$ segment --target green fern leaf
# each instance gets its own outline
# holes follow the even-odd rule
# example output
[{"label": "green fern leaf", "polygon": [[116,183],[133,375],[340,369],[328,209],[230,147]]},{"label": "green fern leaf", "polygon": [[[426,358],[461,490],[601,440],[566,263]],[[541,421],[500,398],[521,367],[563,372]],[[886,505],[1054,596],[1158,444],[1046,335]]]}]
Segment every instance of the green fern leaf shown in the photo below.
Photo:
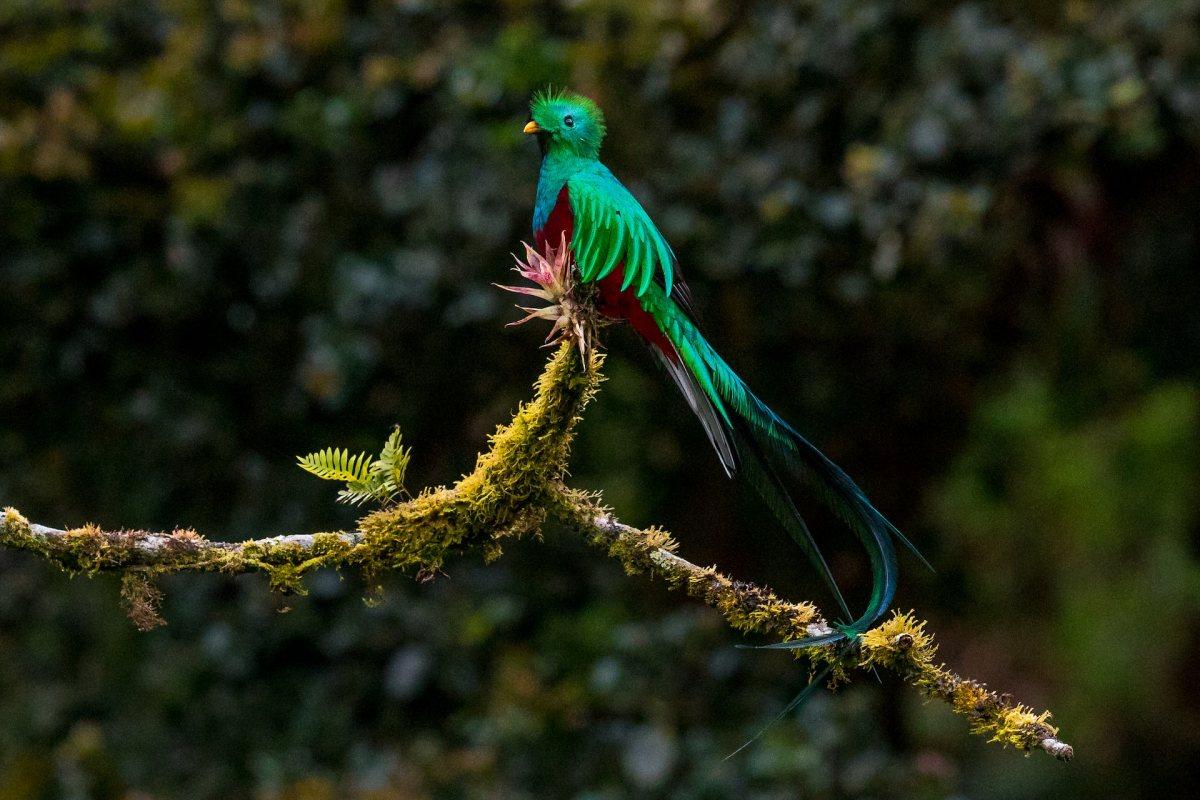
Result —
[{"label": "green fern leaf", "polygon": [[390,434],[378,459],[371,464],[371,474],[379,477],[382,485],[386,487],[388,491],[394,494],[402,490],[411,454],[411,448],[403,448],[401,429],[397,425]]},{"label": "green fern leaf", "polygon": [[298,458],[298,464],[301,468],[323,480],[331,480],[349,483],[367,481],[371,473],[371,462],[367,452],[352,455],[345,449],[328,448]]},{"label": "green fern leaf", "polygon": [[385,503],[391,498],[380,494],[379,487],[363,487],[359,484],[355,484],[358,488],[348,487],[339,491],[337,499],[339,502],[355,506],[360,506],[370,501]]},{"label": "green fern leaf", "polygon": [[392,504],[403,491],[403,484],[411,452],[402,446],[401,434],[398,425],[388,437],[378,459],[371,459],[366,452],[352,456],[347,449],[329,448],[298,458],[298,466],[322,479],[338,481],[346,484],[345,488],[339,491],[337,501],[357,506],[373,501],[386,507]]}]

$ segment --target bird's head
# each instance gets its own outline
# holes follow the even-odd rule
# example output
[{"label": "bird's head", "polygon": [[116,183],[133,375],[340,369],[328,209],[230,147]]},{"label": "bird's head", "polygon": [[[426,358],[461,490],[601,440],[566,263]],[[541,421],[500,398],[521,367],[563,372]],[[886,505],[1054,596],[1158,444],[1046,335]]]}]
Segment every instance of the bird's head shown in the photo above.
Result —
[{"label": "bird's head", "polygon": [[606,129],[603,114],[595,103],[585,96],[572,92],[548,90],[535,94],[530,104],[530,117],[522,132],[537,135],[543,154],[558,152],[569,153],[587,158],[597,158]]}]

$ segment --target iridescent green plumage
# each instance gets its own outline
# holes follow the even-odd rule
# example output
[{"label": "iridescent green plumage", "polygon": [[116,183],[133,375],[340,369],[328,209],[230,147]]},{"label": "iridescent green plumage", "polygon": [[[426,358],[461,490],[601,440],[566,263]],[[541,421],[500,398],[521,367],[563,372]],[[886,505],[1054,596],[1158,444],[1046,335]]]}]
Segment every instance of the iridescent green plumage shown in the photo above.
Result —
[{"label": "iridescent green plumage", "polygon": [[621,290],[633,287],[638,295],[644,294],[657,276],[669,295],[672,289],[675,257],[665,238],[637,200],[598,159],[599,146],[606,130],[602,114],[591,100],[576,94],[546,92],[535,96],[530,121],[537,124],[546,150],[542,173],[557,188],[545,198],[540,184],[538,203],[535,209],[535,228],[540,228],[548,216],[559,190],[566,185],[575,223],[571,245],[583,282],[602,281],[621,264],[623,272]]},{"label": "iridescent green plumage", "polygon": [[622,291],[634,286],[637,296],[645,295],[656,275],[660,277],[667,293],[672,290],[674,254],[662,234],[635,198],[603,165],[596,161],[595,168],[580,170],[566,181],[575,222],[575,234],[572,246],[583,282],[600,281],[607,277],[619,264],[623,265]]},{"label": "iridescent green plumage", "polygon": [[605,128],[602,113],[590,99],[568,92],[546,92],[535,97],[526,131],[538,135],[543,154],[534,214],[534,231],[540,243],[568,235],[581,282],[596,284],[602,313],[628,320],[659,357],[703,425],[727,471],[742,470],[829,585],[848,621],[852,616],[782,477],[789,475],[804,481],[825,504],[855,532],[869,554],[874,580],[869,606],[853,623],[835,626],[836,631],[781,645],[795,648],[855,638],[887,611],[895,591],[897,570],[893,536],[912,547],[845,473],[758,398],[704,338],[680,293],[682,288],[672,250],[641,204],[598,159]]}]

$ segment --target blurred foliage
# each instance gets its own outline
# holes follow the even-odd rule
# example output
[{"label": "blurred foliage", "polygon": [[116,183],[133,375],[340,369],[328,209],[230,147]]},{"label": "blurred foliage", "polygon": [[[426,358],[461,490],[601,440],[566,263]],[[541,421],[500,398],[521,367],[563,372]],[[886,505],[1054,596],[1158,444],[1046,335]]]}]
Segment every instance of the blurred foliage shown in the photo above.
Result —
[{"label": "blurred foliage", "polygon": [[[168,584],[167,629],[136,635],[119,611],[116,580],[68,581],[26,558],[0,553],[0,798],[693,797],[1157,796],[1197,780],[1197,470],[1200,308],[1200,3],[1190,0],[952,2],[933,0],[591,0],[460,3],[415,0],[5,0],[0,12],[0,496],[42,522],[174,527],[243,536],[351,525],[354,516],[293,466],[293,456],[332,441],[369,449],[396,423],[413,449],[409,485],[444,482],[468,468],[485,435],[524,397],[539,367],[538,333],[500,329],[513,313],[493,288],[527,230],[536,171],[535,146],[519,134],[529,93],[551,81],[593,94],[611,118],[605,159],[645,202],[678,252],[717,345],[764,396],[841,461],[939,564],[933,576],[908,563],[900,600],[931,616],[948,661],[1030,702],[1055,708],[1080,757],[1072,768],[987,749],[946,712],[885,685],[824,696],[735,761],[720,761],[780,708],[804,677],[785,657],[736,652],[716,621],[560,538],[515,548],[495,566],[461,563],[432,585],[393,584],[379,607],[364,607],[357,582],[321,576],[287,615],[255,580],[178,579]],[[613,333],[608,382],[577,446],[575,482],[598,487],[629,521],[671,526],[689,556],[825,600],[764,513],[724,480],[699,431],[628,337]],[[867,576],[854,549],[834,539],[829,552],[837,573],[860,591]]]}]

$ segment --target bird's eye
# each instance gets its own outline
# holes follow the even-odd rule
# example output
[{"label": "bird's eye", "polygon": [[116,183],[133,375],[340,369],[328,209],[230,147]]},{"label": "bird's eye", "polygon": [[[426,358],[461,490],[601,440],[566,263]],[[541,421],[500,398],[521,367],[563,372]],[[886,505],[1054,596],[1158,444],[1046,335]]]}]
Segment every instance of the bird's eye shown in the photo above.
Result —
[{"label": "bird's eye", "polygon": [[574,119],[572,115],[566,115],[563,119],[564,124],[569,128],[574,127]]}]

